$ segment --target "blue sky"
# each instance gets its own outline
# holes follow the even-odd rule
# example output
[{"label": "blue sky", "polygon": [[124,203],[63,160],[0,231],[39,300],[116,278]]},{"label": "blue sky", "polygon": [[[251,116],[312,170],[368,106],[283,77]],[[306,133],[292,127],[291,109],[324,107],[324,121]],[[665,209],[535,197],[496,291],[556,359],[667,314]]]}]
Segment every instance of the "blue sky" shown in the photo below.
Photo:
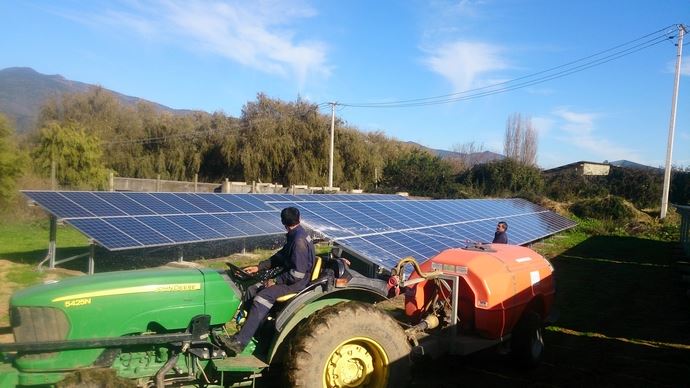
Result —
[{"label": "blue sky", "polygon": [[[690,23],[690,0],[531,1],[527,0],[395,1],[31,1],[0,2],[0,35],[0,68],[26,66],[47,74],[61,74],[66,78],[94,84],[176,108],[222,111],[238,117],[244,104],[261,92],[275,98],[293,100],[300,96],[316,103],[335,101],[346,104],[390,102],[446,95],[513,80],[557,67],[656,32],[676,34],[673,24]],[[381,131],[400,140],[414,141],[433,148],[450,149],[470,142],[501,153],[506,120],[513,112],[530,117],[539,134],[538,164],[545,169],[580,160],[598,161],[626,159],[655,166],[664,165],[673,91],[676,39],[661,39],[660,43],[610,62],[552,80],[478,98],[425,106],[389,108],[338,107],[337,116],[363,131]],[[675,165],[690,166],[690,47],[686,36],[673,157]]]}]

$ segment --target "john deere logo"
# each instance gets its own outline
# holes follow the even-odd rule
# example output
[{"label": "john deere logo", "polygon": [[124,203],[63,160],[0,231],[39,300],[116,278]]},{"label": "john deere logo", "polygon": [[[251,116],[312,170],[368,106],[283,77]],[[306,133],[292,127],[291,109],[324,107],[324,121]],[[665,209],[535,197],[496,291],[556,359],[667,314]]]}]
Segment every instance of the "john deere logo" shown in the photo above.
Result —
[{"label": "john deere logo", "polygon": [[65,302],[66,307],[82,306],[87,304],[91,304],[91,298],[106,296],[121,295],[141,293],[164,292],[173,292],[196,291],[201,289],[201,283],[178,283],[176,284],[161,284],[119,288],[88,292],[64,296],[52,299],[52,302]]}]

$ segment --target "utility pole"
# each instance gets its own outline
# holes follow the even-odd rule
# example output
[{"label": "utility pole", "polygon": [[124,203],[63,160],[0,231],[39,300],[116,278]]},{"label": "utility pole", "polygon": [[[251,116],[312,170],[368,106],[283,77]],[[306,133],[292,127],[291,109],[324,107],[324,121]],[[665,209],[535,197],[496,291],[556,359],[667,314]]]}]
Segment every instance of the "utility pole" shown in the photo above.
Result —
[{"label": "utility pole", "polygon": [[676,120],[677,99],[679,86],[681,62],[682,58],[683,37],[685,32],[685,26],[679,23],[678,28],[677,56],[675,71],[675,80],[672,101],[672,107],[671,114],[667,147],[667,152],[664,176],[663,190],[660,214],[660,219],[664,219],[666,216],[668,207],[669,191],[671,173],[672,153]]},{"label": "utility pole", "polygon": [[330,142],[329,165],[328,187],[330,190],[333,186],[333,171],[334,149],[334,136],[335,114],[335,108],[338,102],[330,102],[329,104],[331,105],[332,111],[331,127],[330,134]]}]

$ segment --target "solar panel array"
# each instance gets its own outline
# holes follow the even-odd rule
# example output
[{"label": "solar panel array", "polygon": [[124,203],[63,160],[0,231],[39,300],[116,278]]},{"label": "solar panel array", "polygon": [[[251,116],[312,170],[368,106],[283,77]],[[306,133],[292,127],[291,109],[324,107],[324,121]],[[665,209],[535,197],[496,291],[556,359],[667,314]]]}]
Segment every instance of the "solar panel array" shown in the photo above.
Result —
[{"label": "solar panel array", "polygon": [[423,261],[448,248],[456,248],[472,242],[491,242],[497,221],[503,220],[509,224],[510,244],[526,244],[575,226],[574,222],[522,199],[474,199],[468,200],[404,201],[358,202],[353,201],[333,202],[275,203],[281,207],[291,205],[300,206],[303,222],[309,227],[354,253],[386,268],[392,268],[401,258],[412,256]]},{"label": "solar panel array", "polygon": [[473,242],[491,242],[496,222],[502,220],[508,222],[510,243],[522,245],[573,227],[575,223],[548,210],[521,199],[421,200],[411,200],[395,195],[360,194],[344,195],[223,194],[215,193],[150,193],[132,192],[24,191],[26,195],[55,216],[64,220],[109,250],[118,250],[280,234],[286,232],[280,223],[280,209],[290,205],[300,208],[303,223],[312,230],[337,243],[356,255],[384,267],[391,268],[403,257],[411,256],[423,261],[448,248],[455,248]]},{"label": "solar panel array", "polygon": [[402,196],[392,195],[358,194],[328,195],[321,194],[305,195],[253,194],[109,192],[65,191],[23,191],[27,196],[55,216],[72,225],[104,247],[110,250],[118,250],[237,238],[280,234],[285,232],[279,221],[279,209],[269,204],[270,201],[289,201],[297,203],[310,200],[322,202],[357,199],[363,201],[376,200],[405,200]]}]

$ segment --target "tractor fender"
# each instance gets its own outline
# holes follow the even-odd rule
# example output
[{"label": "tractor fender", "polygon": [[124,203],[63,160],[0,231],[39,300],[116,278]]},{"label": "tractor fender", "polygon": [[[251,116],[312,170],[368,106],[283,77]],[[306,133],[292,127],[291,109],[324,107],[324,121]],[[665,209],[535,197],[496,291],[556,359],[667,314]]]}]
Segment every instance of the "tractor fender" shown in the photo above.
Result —
[{"label": "tractor fender", "polygon": [[386,300],[387,298],[385,294],[381,289],[376,287],[356,286],[349,286],[344,288],[336,288],[329,291],[323,291],[319,288],[310,291],[297,296],[284,308],[276,318],[275,329],[278,334],[269,348],[268,357],[269,363],[272,361],[280,346],[300,322],[307,318],[320,309],[342,302],[349,301],[359,301],[372,304]]}]

